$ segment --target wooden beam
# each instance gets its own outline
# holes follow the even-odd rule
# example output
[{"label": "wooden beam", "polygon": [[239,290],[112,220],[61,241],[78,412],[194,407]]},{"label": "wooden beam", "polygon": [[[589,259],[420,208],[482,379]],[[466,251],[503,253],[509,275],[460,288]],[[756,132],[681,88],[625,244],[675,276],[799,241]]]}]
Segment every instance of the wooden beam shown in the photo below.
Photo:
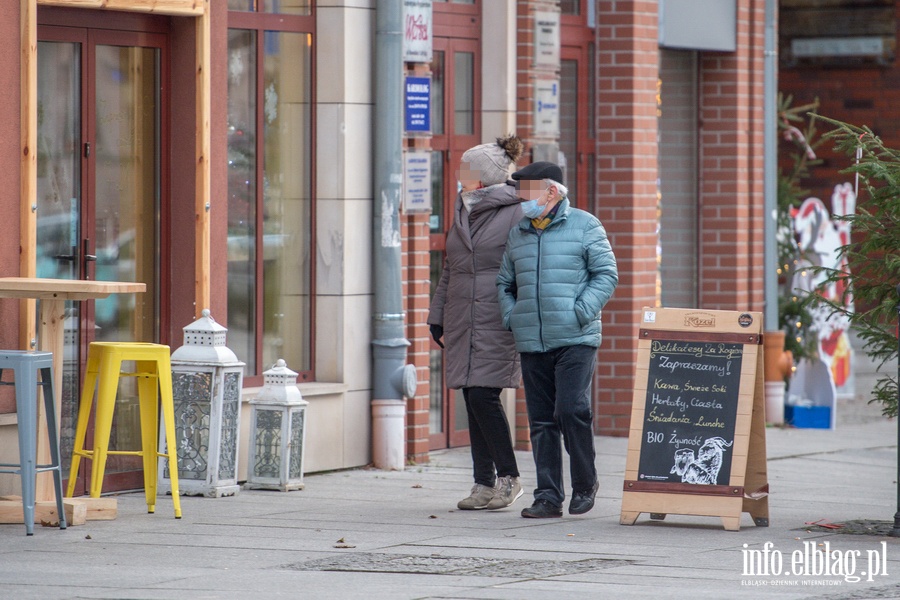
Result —
[{"label": "wooden beam", "polygon": [[[20,35],[21,52],[20,103],[21,160],[20,165],[20,235],[19,275],[23,277],[35,277],[36,273],[37,132],[37,6],[35,0],[21,0]],[[19,344],[20,349],[33,349],[36,336],[36,300],[20,301]]]},{"label": "wooden beam", "polygon": [[72,502],[80,504],[85,507],[87,521],[104,520],[115,520],[117,516],[117,498],[113,497],[102,497],[98,498],[82,497],[77,498],[66,498],[64,502]]},{"label": "wooden beam", "polygon": [[102,9],[176,16],[199,16],[203,14],[207,4],[207,0],[37,0],[37,4],[44,6],[53,6],[75,8]]},{"label": "wooden beam", "polygon": [[[93,498],[88,497],[64,498],[63,503],[68,525],[79,525],[84,524],[85,520],[115,520],[117,516],[117,497],[107,497]],[[12,495],[0,496],[0,523],[21,523],[23,519],[22,502],[20,496]],[[35,523],[39,523],[38,510],[39,506],[43,516],[56,515],[56,499],[48,501],[39,501],[35,503],[36,509]]]},{"label": "wooden beam", "polygon": [[196,139],[195,204],[195,318],[199,318],[202,310],[210,308],[210,212],[212,208],[210,194],[210,148],[211,76],[210,12],[208,2],[204,2],[204,13],[196,19]]},{"label": "wooden beam", "polygon": [[[13,496],[0,497],[0,524],[24,523],[24,514],[21,498]],[[87,515],[88,509],[85,503],[77,499],[64,499],[63,508],[66,516],[67,526],[84,525],[88,519]],[[55,499],[54,501],[40,501],[35,503],[34,524],[46,523],[53,526],[58,526],[59,520]]]}]

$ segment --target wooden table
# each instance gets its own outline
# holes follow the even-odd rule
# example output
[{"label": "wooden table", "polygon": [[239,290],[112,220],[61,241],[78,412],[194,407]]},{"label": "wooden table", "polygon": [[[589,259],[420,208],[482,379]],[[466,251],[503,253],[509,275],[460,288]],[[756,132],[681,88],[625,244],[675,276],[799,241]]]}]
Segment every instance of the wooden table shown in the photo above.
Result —
[{"label": "wooden table", "polygon": [[[10,277],[0,278],[0,298],[40,299],[38,331],[39,350],[53,353],[54,382],[57,423],[61,421],[65,305],[65,301],[78,301],[104,298],[114,293],[134,293],[146,291],[146,283],[127,282]],[[39,424],[37,458],[38,464],[49,464],[49,441],[43,407],[43,403],[39,403],[38,420]],[[55,494],[49,473],[38,474],[36,496],[38,502],[53,501]]]}]

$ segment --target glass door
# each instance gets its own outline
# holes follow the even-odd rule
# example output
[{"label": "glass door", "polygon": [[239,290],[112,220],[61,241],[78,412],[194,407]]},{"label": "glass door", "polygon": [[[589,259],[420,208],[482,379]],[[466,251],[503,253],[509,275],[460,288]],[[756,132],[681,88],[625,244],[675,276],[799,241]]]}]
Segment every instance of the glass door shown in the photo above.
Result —
[{"label": "glass door", "polygon": [[[444,258],[446,235],[453,221],[458,179],[457,174],[461,157],[466,150],[480,143],[480,75],[478,45],[475,40],[434,37],[432,69],[432,174],[433,204],[430,227],[430,275],[433,289],[441,277]],[[443,351],[431,341],[430,354],[430,448],[435,449],[467,445],[469,441],[468,419],[462,391],[447,389],[444,384]]]},{"label": "glass door", "polygon": [[559,114],[560,136],[559,140],[560,160],[569,194],[575,206],[592,213],[597,214],[597,155],[596,151],[597,135],[597,78],[596,45],[594,41],[596,34],[596,8],[591,0],[562,0],[560,4],[560,107]]},{"label": "glass door", "polygon": [[575,206],[596,214],[597,210],[596,199],[596,128],[594,63],[594,46],[591,42],[581,46],[572,46],[567,43],[561,49],[560,90],[560,137],[559,146],[566,185],[569,190],[569,196]]},{"label": "glass door", "polygon": [[[86,349],[91,341],[158,341],[159,324],[159,217],[161,206],[162,95],[164,36],[137,33],[48,26],[39,28],[38,65],[38,130],[37,273],[39,277],[142,282],[147,285],[147,293],[114,295],[102,300],[70,303],[67,309],[62,399],[61,442],[64,474],[68,474]],[[111,451],[140,449],[139,411],[135,383],[126,377],[120,385],[110,445]],[[143,480],[140,456],[110,456],[106,469],[104,491],[140,488]],[[83,461],[78,490],[90,476],[90,461]]]}]

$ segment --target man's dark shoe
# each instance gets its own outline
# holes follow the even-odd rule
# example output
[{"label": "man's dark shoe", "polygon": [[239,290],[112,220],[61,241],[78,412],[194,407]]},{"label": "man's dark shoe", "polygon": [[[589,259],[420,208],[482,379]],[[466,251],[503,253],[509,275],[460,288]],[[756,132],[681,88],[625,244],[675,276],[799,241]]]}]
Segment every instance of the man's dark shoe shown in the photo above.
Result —
[{"label": "man's dark shoe", "polygon": [[578,515],[586,513],[593,508],[596,494],[599,488],[599,481],[597,479],[590,490],[574,492],[568,510],[571,515]]},{"label": "man's dark shoe", "polygon": [[546,500],[535,500],[532,506],[522,509],[521,516],[527,518],[558,518],[562,516],[562,508],[553,504]]}]

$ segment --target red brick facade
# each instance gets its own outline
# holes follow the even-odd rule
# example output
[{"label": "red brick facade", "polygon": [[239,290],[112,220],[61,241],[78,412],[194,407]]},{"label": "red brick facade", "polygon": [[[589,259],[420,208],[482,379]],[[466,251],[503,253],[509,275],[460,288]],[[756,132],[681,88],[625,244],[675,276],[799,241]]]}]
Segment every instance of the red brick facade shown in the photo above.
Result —
[{"label": "red brick facade", "polygon": [[407,399],[407,454],[414,463],[427,462],[429,447],[429,357],[430,336],[426,322],[430,302],[429,257],[429,228],[427,215],[411,215],[402,219],[401,234],[404,243],[402,269],[404,276],[404,309],[407,315],[407,338],[411,343],[407,351],[407,362],[416,366],[418,384],[416,397]]}]

